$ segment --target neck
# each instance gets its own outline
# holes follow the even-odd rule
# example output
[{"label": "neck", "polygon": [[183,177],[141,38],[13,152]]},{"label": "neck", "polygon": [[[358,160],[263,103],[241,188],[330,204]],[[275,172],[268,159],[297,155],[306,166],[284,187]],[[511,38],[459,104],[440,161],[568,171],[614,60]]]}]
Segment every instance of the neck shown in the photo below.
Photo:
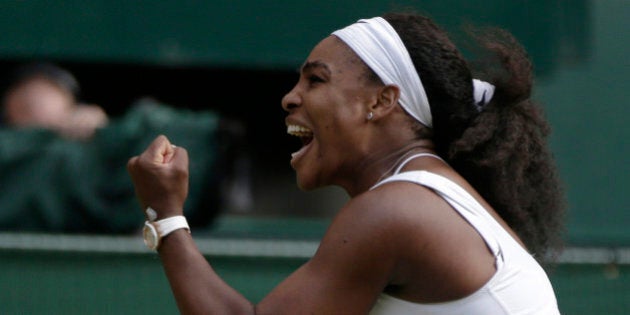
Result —
[{"label": "neck", "polygon": [[355,188],[351,190],[347,190],[350,196],[354,196],[367,190],[382,179],[392,175],[398,165],[406,159],[414,154],[421,153],[435,153],[432,141],[428,140],[416,140],[392,151],[382,155],[377,158],[365,163],[360,169],[371,170],[363,173],[365,175],[355,182]]},{"label": "neck", "polygon": [[415,142],[405,146],[394,152],[392,154],[388,164],[390,165],[386,170],[381,173],[379,178],[371,185],[373,185],[385,178],[393,175],[395,170],[399,167],[404,160],[416,154],[423,153],[430,153],[435,154],[434,148],[432,143],[428,140],[420,140],[422,141]]}]

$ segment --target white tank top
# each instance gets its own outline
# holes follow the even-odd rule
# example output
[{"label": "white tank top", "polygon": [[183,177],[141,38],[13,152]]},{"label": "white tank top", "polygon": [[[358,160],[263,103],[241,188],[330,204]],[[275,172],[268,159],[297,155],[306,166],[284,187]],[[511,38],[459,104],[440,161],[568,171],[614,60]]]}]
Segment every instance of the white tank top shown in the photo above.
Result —
[{"label": "white tank top", "polygon": [[409,158],[401,164],[393,175],[376,184],[372,189],[391,181],[408,181],[427,187],[433,190],[453,207],[481,236],[495,257],[497,271],[486,284],[469,296],[456,300],[440,303],[422,304],[410,302],[382,293],[371,310],[370,315],[418,314],[427,315],[439,314],[458,315],[505,315],[518,314],[555,315],[560,314],[553,289],[545,272],[537,262],[468,192],[447,178],[427,171],[412,171],[399,173],[403,166],[412,159],[422,156],[440,157],[432,154],[422,153]]}]

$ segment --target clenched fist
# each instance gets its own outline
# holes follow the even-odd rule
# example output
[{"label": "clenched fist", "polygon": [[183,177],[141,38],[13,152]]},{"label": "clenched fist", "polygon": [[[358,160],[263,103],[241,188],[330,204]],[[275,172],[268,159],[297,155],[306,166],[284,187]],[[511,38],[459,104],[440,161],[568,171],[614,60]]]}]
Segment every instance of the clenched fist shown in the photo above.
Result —
[{"label": "clenched fist", "polygon": [[189,177],[188,162],[188,154],[185,149],[172,145],[166,136],[161,135],[156,138],[142,154],[131,158],[127,164],[127,168],[135,187],[135,192],[143,210],[151,206],[157,213],[157,218],[162,219],[178,215],[183,215],[183,208],[188,192],[188,181]]}]

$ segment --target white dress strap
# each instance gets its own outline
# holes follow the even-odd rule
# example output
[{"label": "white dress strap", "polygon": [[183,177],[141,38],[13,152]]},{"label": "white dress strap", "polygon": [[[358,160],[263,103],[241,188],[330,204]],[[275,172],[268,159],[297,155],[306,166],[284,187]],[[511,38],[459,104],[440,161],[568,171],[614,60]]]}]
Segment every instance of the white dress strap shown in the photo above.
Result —
[{"label": "white dress strap", "polygon": [[465,190],[450,180],[442,176],[426,171],[409,171],[407,172],[399,173],[387,178],[373,186],[372,189],[389,182],[396,181],[406,181],[415,183],[429,188],[433,190],[452,206],[479,234],[497,259],[497,269],[503,262],[503,255],[500,243],[498,242],[497,225],[501,231],[503,229],[481,204]]},{"label": "white dress strap", "polygon": [[436,158],[444,162],[444,161],[442,158],[435,154],[429,153],[417,153],[419,154],[415,154],[405,159],[397,168],[394,173],[394,174],[398,174],[407,163],[412,160],[419,157],[423,157],[427,156]]}]

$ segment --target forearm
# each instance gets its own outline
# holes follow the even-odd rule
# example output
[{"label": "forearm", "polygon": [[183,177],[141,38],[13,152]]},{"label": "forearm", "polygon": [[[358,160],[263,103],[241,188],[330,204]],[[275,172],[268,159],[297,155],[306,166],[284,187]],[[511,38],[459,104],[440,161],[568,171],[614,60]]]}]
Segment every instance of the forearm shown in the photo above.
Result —
[{"label": "forearm", "polygon": [[190,234],[183,230],[177,230],[164,239],[158,251],[165,271],[181,314],[254,314],[254,308],[251,303],[222,280],[216,273],[202,254],[198,250]]}]

